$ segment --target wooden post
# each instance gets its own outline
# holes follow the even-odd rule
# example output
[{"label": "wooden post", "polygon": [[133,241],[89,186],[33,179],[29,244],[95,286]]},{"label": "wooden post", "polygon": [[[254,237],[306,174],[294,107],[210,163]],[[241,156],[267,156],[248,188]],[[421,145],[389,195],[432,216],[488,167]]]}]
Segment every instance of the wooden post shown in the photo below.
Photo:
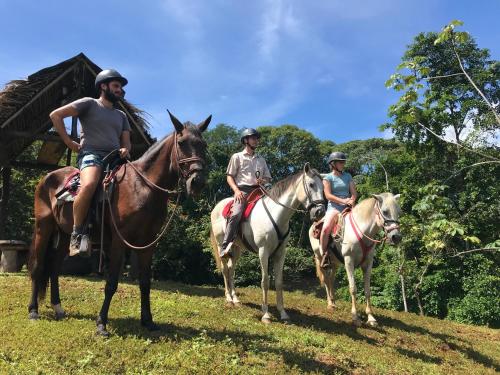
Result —
[{"label": "wooden post", "polygon": [[8,204],[10,193],[10,187],[11,167],[4,167],[2,170],[2,190],[0,200],[0,239],[3,239],[5,236],[5,225],[8,213]]},{"label": "wooden post", "polygon": [[[76,140],[77,138],[77,117],[72,116],[72,122],[71,133],[70,135],[72,140]],[[66,165],[69,166],[71,165],[71,157],[72,153],[71,149],[68,149],[67,152]]]}]

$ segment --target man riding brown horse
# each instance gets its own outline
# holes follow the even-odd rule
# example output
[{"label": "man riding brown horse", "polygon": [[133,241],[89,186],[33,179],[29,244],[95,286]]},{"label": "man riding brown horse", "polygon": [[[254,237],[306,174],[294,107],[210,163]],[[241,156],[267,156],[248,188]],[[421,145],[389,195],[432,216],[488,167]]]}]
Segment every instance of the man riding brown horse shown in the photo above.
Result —
[{"label": "man riding brown horse", "polygon": [[[130,126],[124,112],[114,107],[124,95],[123,87],[128,83],[127,79],[112,68],[101,72],[96,76],[95,83],[96,90],[100,93],[98,99],[87,97],[79,99],[55,110],[49,115],[55,128],[68,148],[78,153],[78,167],[80,171],[80,189],[74,200],[73,209],[73,229],[70,240],[69,253],[70,257],[87,251],[80,248],[81,239],[86,229],[84,225],[93,195],[100,180],[103,168],[103,158],[113,150],[119,149],[120,158],[126,158],[131,150],[130,133]],[[82,134],[80,144],[69,138],[64,125],[64,118],[73,116],[79,118],[82,128]]]}]

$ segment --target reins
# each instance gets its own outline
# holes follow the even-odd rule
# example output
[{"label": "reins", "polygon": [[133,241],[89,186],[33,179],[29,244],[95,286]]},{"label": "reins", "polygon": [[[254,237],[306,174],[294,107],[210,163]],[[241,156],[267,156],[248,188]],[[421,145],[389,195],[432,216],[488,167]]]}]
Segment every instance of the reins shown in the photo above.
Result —
[{"label": "reins", "polygon": [[[192,169],[187,171],[183,170],[182,165],[183,164],[196,161],[204,163],[203,159],[196,156],[184,158],[180,158],[177,139],[177,132],[174,132],[174,143],[175,159],[180,175],[178,178],[178,188],[174,190],[163,188],[154,183],[146,176],[129,160],[127,160],[127,165],[130,165],[135,172],[143,179],[150,188],[158,190],[165,193],[177,193],[176,203],[168,220],[154,240],[150,243],[144,246],[136,246],[127,241],[119,230],[116,221],[112,208],[109,194],[107,194],[107,188],[111,180],[106,181],[106,184],[103,184],[105,195],[105,200],[107,200],[111,218],[115,230],[122,242],[131,248],[137,250],[142,250],[150,247],[156,244],[162,238],[171,222],[176,212],[180,200],[181,188],[181,181],[187,180],[191,174],[199,170],[200,169]],[[104,220],[102,220],[102,226],[104,226]]]},{"label": "reins", "polygon": [[[349,212],[349,220],[358,241],[359,242],[363,252],[363,256],[360,265],[364,262],[368,253],[374,248],[375,244],[385,243],[387,239],[389,233],[394,230],[399,229],[399,222],[396,220],[390,219],[384,216],[380,208],[380,203],[376,198],[376,207],[378,212],[376,214],[380,216],[383,220],[384,237],[380,241],[372,238],[362,231],[360,229],[357,223],[354,218],[353,211]],[[364,237],[373,242],[370,247],[363,241],[363,237]],[[395,223],[388,228],[387,227],[386,223],[391,223]]]}]

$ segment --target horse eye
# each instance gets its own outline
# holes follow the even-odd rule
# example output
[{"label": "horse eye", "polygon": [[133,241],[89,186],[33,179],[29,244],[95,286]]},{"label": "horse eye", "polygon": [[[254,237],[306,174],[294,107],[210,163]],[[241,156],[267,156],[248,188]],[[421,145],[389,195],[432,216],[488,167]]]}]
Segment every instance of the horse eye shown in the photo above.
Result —
[{"label": "horse eye", "polygon": [[314,188],[314,183],[309,183],[309,187]]}]

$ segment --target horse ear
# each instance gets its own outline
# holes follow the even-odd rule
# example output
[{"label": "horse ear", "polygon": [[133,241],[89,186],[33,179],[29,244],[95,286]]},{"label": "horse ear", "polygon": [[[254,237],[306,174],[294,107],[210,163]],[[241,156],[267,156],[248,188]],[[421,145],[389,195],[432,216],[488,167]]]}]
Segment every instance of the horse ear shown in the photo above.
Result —
[{"label": "horse ear", "polygon": [[372,198],[373,197],[380,203],[384,202],[383,201],[383,199],[381,195],[377,194],[372,194]]},{"label": "horse ear", "polygon": [[395,196],[394,194],[394,198],[396,202],[399,202],[400,196],[400,194],[396,194]]},{"label": "horse ear", "polygon": [[311,168],[309,162],[306,162],[303,169],[305,173],[309,173],[309,172]]},{"label": "horse ear", "polygon": [[173,124],[175,128],[177,133],[180,134],[184,128],[184,126],[167,108],[167,111]]},{"label": "horse ear", "polygon": [[211,121],[212,117],[212,115],[208,116],[206,120],[205,120],[199,124],[197,126],[200,131],[203,132],[206,130]]}]

